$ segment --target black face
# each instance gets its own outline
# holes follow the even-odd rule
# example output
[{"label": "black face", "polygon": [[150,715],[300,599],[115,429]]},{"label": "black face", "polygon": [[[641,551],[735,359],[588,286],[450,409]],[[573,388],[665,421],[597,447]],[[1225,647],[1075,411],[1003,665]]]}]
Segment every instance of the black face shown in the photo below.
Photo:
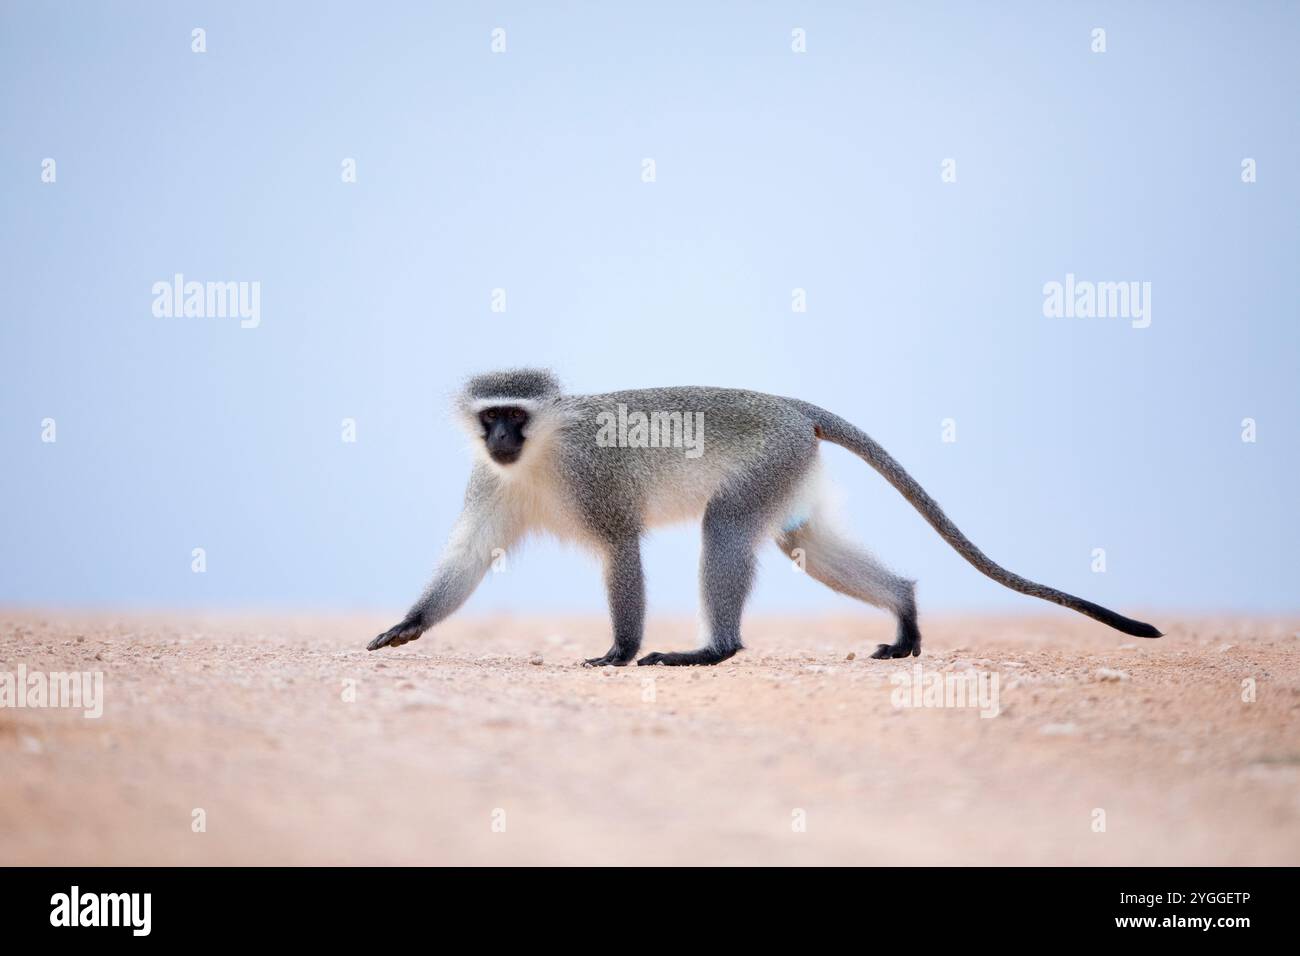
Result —
[{"label": "black face", "polygon": [[493,406],[480,412],[479,419],[484,431],[483,436],[489,454],[498,464],[511,464],[519,459],[525,440],[523,431],[529,420],[529,413],[519,406]]}]

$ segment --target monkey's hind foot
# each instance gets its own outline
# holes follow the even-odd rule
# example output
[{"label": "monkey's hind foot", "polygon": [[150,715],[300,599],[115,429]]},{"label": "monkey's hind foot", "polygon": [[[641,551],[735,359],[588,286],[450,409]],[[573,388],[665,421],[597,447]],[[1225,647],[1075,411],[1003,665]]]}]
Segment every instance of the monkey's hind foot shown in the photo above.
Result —
[{"label": "monkey's hind foot", "polygon": [[920,656],[920,646],[900,643],[892,645],[880,644],[870,656],[874,659],[884,659],[905,658],[911,656]]},{"label": "monkey's hind foot", "polygon": [[385,647],[397,647],[419,638],[426,629],[419,621],[407,619],[372,640],[367,646],[367,651],[373,651]]},{"label": "monkey's hind foot", "polygon": [[731,657],[742,648],[737,647],[726,650],[718,650],[711,648],[705,648],[691,652],[651,653],[636,661],[639,666],[661,665],[668,666],[690,666],[715,665]]},{"label": "monkey's hind foot", "polygon": [[921,635],[913,612],[906,613],[900,618],[895,643],[891,645],[881,644],[871,656],[874,659],[894,659],[920,655]]},{"label": "monkey's hind foot", "polygon": [[616,647],[612,647],[603,657],[587,659],[583,661],[583,667],[626,666],[631,662],[635,652],[629,653],[620,650]]}]

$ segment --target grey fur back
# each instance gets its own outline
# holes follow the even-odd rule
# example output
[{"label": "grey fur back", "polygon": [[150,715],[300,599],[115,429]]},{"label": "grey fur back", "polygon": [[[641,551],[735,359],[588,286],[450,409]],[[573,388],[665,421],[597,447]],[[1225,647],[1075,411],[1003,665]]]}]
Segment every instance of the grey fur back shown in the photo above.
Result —
[{"label": "grey fur back", "polygon": [[[681,386],[563,397],[554,406],[563,421],[564,440],[555,443],[560,474],[571,476],[575,493],[601,528],[626,521],[629,514],[642,514],[664,495],[681,494],[685,509],[688,499],[710,500],[719,490],[759,475],[775,500],[794,487],[815,456],[815,441],[810,422],[785,399],[753,391]],[[679,447],[601,447],[597,441],[601,414],[616,415],[621,404],[626,410],[701,416],[703,427],[701,455],[692,459]]]}]

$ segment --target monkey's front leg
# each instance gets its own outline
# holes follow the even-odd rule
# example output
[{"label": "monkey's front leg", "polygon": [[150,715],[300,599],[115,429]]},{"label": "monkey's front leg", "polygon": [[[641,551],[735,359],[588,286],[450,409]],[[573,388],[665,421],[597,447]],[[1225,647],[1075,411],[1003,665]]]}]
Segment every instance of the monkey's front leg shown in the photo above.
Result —
[{"label": "monkey's front leg", "polygon": [[508,550],[519,537],[519,529],[509,510],[501,505],[495,487],[480,473],[475,474],[467,491],[465,507],[431,581],[401,622],[368,643],[367,649],[372,651],[384,647],[396,647],[417,639],[426,631],[453,613],[468,599],[492,565],[494,556]]},{"label": "monkey's front leg", "polygon": [[641,561],[639,536],[629,535],[611,542],[605,552],[605,578],[612,621],[614,643],[603,657],[584,660],[585,666],[624,666],[636,657],[642,641],[645,611],[645,588]]},{"label": "monkey's front leg", "polygon": [[366,647],[371,651],[385,647],[397,647],[419,638],[427,630],[447,617],[465,602],[486,573],[490,561],[481,561],[476,554],[449,552],[442,560],[433,578],[420,599],[409,611],[401,622],[373,639]]}]

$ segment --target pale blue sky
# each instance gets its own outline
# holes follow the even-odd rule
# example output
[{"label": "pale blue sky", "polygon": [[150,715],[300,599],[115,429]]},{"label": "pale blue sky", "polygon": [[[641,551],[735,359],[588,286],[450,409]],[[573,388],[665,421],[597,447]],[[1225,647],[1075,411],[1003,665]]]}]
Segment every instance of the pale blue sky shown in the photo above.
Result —
[{"label": "pale blue sky", "polygon": [[[0,274],[7,306],[0,341],[0,602],[21,604],[402,609],[420,591],[457,511],[469,458],[445,411],[445,397],[467,373],[506,364],[550,364],[578,392],[675,383],[741,386],[811,399],[855,421],[889,448],[987,553],[1020,573],[1137,615],[1145,609],[1295,609],[1296,589],[1300,203],[1300,7],[1279,3],[954,3],[500,4],[18,3],[0,2]],[[1003,590],[967,566],[864,463],[827,448],[855,533],[919,586],[923,609],[1048,608]],[[478,591],[470,610],[604,609],[599,572],[585,556],[539,541]],[[180,271],[189,279],[261,282],[261,324],[153,317],[151,285]],[[1083,280],[1152,282],[1152,322],[1044,318],[1042,286],[1071,272]],[[694,609],[698,531],[686,527],[655,533],[645,548],[653,612]],[[753,608],[814,611],[852,605],[789,570],[773,547],[766,555]],[[191,548],[207,549],[208,573],[190,573]],[[508,312],[488,311],[493,287],[507,289]],[[1241,183],[1242,158],[1258,161],[1258,183]],[[1241,442],[1241,419],[1258,420],[1258,442]],[[191,53],[192,28],[206,28],[208,52]],[[343,158],[357,159],[358,183],[341,183]],[[809,312],[791,313],[794,287],[807,289]],[[340,441],[342,418],[357,419],[358,442]],[[807,30],[807,54],[790,51],[792,28]],[[506,29],[507,53],[490,52],[492,28]],[[1107,53],[1090,52],[1092,28],[1106,29]],[[1094,547],[1107,549],[1107,573],[1089,570]],[[940,442],[942,419],[956,419],[957,443]],[[943,159],[956,159],[957,183],[939,181]],[[57,160],[57,182],[40,182],[44,158]],[[57,443],[40,441],[45,417],[57,420]],[[657,161],[657,183],[640,181],[645,157]]]}]

